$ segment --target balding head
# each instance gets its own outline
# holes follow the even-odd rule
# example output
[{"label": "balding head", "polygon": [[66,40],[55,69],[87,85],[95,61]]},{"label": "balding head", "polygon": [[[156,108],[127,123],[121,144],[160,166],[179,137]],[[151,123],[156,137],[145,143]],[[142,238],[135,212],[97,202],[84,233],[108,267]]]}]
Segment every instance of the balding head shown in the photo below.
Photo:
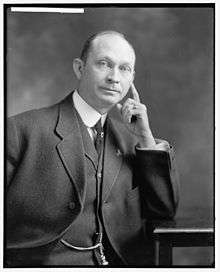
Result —
[{"label": "balding head", "polygon": [[82,49],[80,58],[85,62],[87,61],[88,56],[91,51],[93,47],[94,42],[100,38],[104,36],[117,36],[121,38],[127,42],[127,43],[133,51],[135,57],[135,51],[133,46],[132,45],[125,36],[125,35],[119,32],[111,30],[106,30],[108,31],[102,31],[94,34],[89,37],[84,44]]}]

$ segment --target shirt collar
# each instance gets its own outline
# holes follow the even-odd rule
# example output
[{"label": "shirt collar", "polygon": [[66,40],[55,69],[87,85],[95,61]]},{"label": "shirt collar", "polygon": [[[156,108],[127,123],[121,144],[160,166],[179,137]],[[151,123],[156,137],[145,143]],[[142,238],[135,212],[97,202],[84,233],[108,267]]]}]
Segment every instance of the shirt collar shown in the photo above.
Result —
[{"label": "shirt collar", "polygon": [[92,127],[97,123],[100,118],[101,118],[101,121],[103,127],[107,116],[107,113],[106,113],[102,115],[98,112],[85,101],[79,94],[77,90],[75,90],[73,94],[73,103],[83,122],[86,126],[91,128]]}]

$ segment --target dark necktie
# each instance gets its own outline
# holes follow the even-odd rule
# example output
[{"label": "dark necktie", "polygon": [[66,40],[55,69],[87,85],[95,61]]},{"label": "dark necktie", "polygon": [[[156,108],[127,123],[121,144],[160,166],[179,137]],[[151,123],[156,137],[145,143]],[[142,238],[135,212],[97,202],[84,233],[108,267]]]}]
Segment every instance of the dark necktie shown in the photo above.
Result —
[{"label": "dark necktie", "polygon": [[104,138],[104,133],[101,123],[101,117],[94,127],[94,129],[95,129],[97,133],[94,144],[98,154],[98,156],[100,156],[102,148],[102,146]]},{"label": "dark necktie", "polygon": [[[98,254],[99,257],[96,258],[100,259],[101,256],[101,264],[105,266],[106,265],[108,265],[108,261],[106,261],[106,259],[103,249],[104,251],[103,244],[103,228],[100,219],[99,215],[100,197],[100,182],[101,182],[100,180],[98,184],[97,182],[97,197],[98,199],[97,204],[96,211],[98,222],[99,228],[98,226],[99,232],[99,239],[100,245],[98,253]],[[94,143],[99,159],[102,152],[103,145],[104,139],[104,133],[103,128],[101,124],[101,117],[99,120],[93,128],[95,129],[96,133],[96,135]]]}]

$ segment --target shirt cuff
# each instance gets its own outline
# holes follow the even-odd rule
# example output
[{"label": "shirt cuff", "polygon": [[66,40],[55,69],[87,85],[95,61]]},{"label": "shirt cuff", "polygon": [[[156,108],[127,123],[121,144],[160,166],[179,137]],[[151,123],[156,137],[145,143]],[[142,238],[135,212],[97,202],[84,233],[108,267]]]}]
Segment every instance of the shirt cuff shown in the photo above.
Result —
[{"label": "shirt cuff", "polygon": [[152,148],[153,147],[149,148],[144,148],[139,146],[139,144],[135,147],[139,150],[147,151],[152,150],[165,151],[169,151],[171,147],[167,141],[161,140],[156,140],[156,145]]}]

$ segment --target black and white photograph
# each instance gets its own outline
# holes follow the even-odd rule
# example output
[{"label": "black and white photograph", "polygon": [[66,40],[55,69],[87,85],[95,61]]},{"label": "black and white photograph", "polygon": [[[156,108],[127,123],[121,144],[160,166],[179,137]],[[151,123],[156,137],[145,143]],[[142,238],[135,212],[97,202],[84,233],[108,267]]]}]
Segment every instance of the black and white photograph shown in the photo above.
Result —
[{"label": "black and white photograph", "polygon": [[5,109],[4,192],[4,239],[3,268],[198,268],[215,268],[215,229],[214,128],[215,82],[214,78],[215,58],[215,4],[137,4],[133,3],[127,4],[32,4],[4,4],[4,105]]}]

